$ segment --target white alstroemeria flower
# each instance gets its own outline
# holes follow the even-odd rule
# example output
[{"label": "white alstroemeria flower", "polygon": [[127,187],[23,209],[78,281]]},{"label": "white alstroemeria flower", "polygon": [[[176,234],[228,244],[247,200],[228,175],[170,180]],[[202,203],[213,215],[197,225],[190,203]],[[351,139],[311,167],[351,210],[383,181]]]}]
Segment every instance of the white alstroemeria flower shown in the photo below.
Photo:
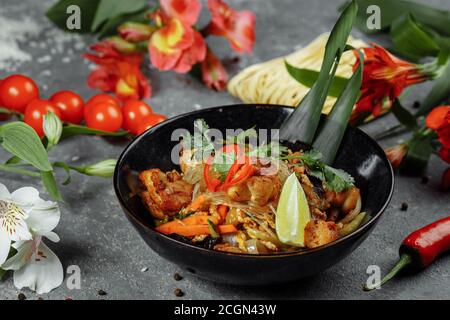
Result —
[{"label": "white alstroemeria flower", "polygon": [[[17,190],[10,195],[10,203],[12,203],[24,213],[25,217],[25,224],[28,228],[30,237],[18,239],[10,239],[15,241],[12,246],[18,252],[1,265],[2,270],[14,270],[14,285],[19,289],[24,287],[28,287],[39,294],[46,293],[61,285],[64,277],[62,265],[58,257],[42,242],[43,236],[54,242],[58,242],[60,237],[52,230],[58,225],[60,218],[60,212],[57,203],[43,200],[39,196],[39,192],[34,188],[26,187]],[[7,188],[0,184],[0,191],[6,194]],[[2,199],[2,193],[0,193],[0,199]]]},{"label": "white alstroemeria flower", "polygon": [[32,236],[24,219],[28,218],[28,214],[17,202],[21,200],[21,188],[12,194],[8,190],[4,185],[0,183],[0,266],[4,263],[8,257],[12,241],[31,240]]}]

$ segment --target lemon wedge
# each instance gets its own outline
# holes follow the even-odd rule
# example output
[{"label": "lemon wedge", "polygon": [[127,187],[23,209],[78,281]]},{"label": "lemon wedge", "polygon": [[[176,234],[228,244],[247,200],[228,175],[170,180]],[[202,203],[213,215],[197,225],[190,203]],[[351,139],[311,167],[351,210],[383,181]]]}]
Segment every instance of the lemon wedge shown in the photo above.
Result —
[{"label": "lemon wedge", "polygon": [[277,208],[276,221],[276,229],[277,235],[281,242],[291,245],[304,247],[304,231],[307,224],[311,219],[310,212],[306,196],[302,187],[295,174],[293,172],[284,183]]}]

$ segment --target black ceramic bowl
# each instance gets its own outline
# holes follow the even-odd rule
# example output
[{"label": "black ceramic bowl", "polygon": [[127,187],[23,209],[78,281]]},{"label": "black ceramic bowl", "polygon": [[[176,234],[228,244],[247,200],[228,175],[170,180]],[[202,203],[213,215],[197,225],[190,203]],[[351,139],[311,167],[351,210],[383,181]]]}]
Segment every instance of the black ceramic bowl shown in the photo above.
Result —
[{"label": "black ceramic bowl", "polygon": [[175,128],[185,128],[192,130],[194,119],[203,118],[212,127],[222,130],[229,128],[239,128],[246,129],[251,127],[271,129],[278,128],[293,109],[288,107],[272,105],[232,105],[196,111],[172,118],[152,128],[134,140],[124,151],[120,157],[115,171],[114,182],[115,192],[126,215],[148,245],[161,256],[177,264],[193,274],[206,279],[230,284],[251,285],[263,285],[290,281],[316,274],[333,265],[353,251],[370,233],[385,209],[391,197],[394,181],[392,168],[381,147],[367,135],[358,129],[349,128],[344,137],[334,166],[349,172],[355,179],[357,186],[361,189],[363,208],[370,215],[370,219],[353,233],[321,247],[290,253],[265,255],[232,254],[197,247],[174,239],[153,230],[152,220],[137,196],[130,196],[129,185],[133,183],[133,174],[149,168],[159,168],[165,171],[178,168],[171,162],[171,150],[178,142],[171,142],[171,134]]}]

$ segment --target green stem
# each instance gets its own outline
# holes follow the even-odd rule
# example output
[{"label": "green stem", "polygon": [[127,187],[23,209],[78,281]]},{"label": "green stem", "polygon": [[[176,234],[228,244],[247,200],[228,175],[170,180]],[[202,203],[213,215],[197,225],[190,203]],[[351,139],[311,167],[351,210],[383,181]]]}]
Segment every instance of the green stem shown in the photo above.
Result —
[{"label": "green stem", "polygon": [[7,172],[13,173],[30,176],[33,177],[40,177],[40,173],[24,169],[19,168],[16,166],[12,166],[1,164],[0,165],[0,170]]},{"label": "green stem", "polygon": [[391,270],[381,281],[379,285],[379,286],[369,287],[365,284],[363,290],[365,291],[369,291],[382,286],[398,274],[399,272],[412,263],[412,259],[411,255],[406,254],[402,254],[400,257],[399,261],[397,263]]}]

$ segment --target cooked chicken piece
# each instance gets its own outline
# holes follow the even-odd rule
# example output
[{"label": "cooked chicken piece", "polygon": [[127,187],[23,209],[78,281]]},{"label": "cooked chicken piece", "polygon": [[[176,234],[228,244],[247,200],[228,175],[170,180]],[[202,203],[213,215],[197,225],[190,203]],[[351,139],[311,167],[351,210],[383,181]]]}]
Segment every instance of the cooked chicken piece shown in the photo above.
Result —
[{"label": "cooked chicken piece", "polygon": [[241,183],[239,184],[231,187],[227,190],[227,194],[231,200],[239,202],[243,202],[248,201],[251,199],[251,194],[249,189],[247,185],[247,183]]},{"label": "cooked chicken piece", "polygon": [[161,219],[168,215],[170,216],[176,213],[191,202],[193,187],[192,185],[184,181],[179,173],[175,171],[172,171],[165,174],[160,169],[151,169],[142,172],[139,174],[139,178],[147,190],[142,192],[141,196],[152,215],[156,218]]},{"label": "cooked chicken piece", "polygon": [[305,228],[305,245],[309,248],[313,248],[321,246],[331,242],[339,238],[339,233],[336,224],[330,221],[327,222],[322,220],[311,220]]},{"label": "cooked chicken piece", "polygon": [[142,191],[141,194],[141,198],[143,202],[154,218],[162,220],[166,217],[165,213],[158,206],[153,200],[148,191]]},{"label": "cooked chicken piece", "polygon": [[276,176],[254,176],[250,178],[244,182],[237,185],[231,187],[227,190],[227,194],[231,200],[239,202],[251,201],[255,203],[260,206],[265,206],[271,201],[275,200],[279,195],[281,187],[281,183],[279,177],[275,175]]},{"label": "cooked chicken piece", "polygon": [[258,204],[258,205],[262,206],[266,205],[269,201],[274,200],[278,197],[279,192],[281,188],[281,182],[277,176],[254,176],[247,181],[247,185],[251,194],[251,201]]},{"label": "cooked chicken piece", "polygon": [[339,193],[335,192],[327,191],[326,198],[330,201],[333,206],[340,208],[345,215],[347,214],[355,208],[360,198],[360,190],[355,187],[349,189]]}]

